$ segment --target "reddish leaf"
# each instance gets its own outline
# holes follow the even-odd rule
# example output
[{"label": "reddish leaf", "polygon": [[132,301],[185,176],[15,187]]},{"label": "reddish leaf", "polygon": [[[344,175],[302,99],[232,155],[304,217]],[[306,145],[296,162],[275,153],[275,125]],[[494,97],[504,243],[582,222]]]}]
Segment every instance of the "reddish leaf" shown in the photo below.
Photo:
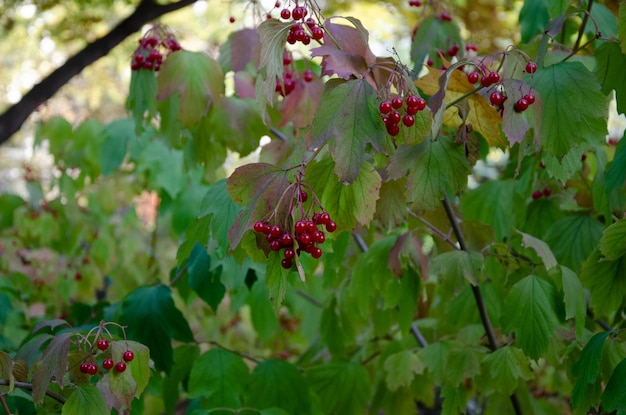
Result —
[{"label": "reddish leaf", "polygon": [[359,20],[352,18],[347,18],[354,26],[333,23],[329,17],[324,24],[325,32],[322,46],[315,48],[311,51],[312,57],[323,56],[322,65],[322,74],[331,76],[335,74],[345,79],[349,79],[354,75],[359,77],[366,73],[368,68],[376,62],[376,57],[369,48],[368,41],[369,34],[361,24]]},{"label": "reddish leaf", "polygon": [[71,337],[74,333],[68,332],[57,335],[46,348],[43,353],[40,360],[35,366],[33,378],[33,400],[38,404],[43,403],[44,396],[50,382],[54,378],[57,384],[62,388],[64,383],[63,379],[65,376]]},{"label": "reddish leaf", "polygon": [[227,190],[234,202],[246,207],[237,216],[229,231],[229,237],[231,244],[231,250],[235,249],[240,243],[244,233],[251,228],[256,221],[266,219],[276,206],[282,195],[290,183],[286,171],[276,166],[265,163],[252,163],[237,168],[227,181]]},{"label": "reddish leaf", "polygon": [[288,123],[293,123],[294,127],[299,128],[305,128],[312,124],[315,113],[320,105],[324,84],[321,79],[317,78],[310,82],[305,82],[301,78],[297,81],[293,90],[283,101],[280,108],[282,116],[280,127]]},{"label": "reddish leaf", "polygon": [[260,57],[261,45],[258,32],[254,29],[248,29],[250,28],[237,31],[231,34],[230,38],[231,48],[231,65],[234,72],[242,71],[246,69],[247,65],[251,62],[253,62],[255,68],[258,68],[260,64]]},{"label": "reddish leaf", "polygon": [[[539,93],[528,85],[520,81],[509,79],[505,79],[502,83],[507,99],[504,104],[504,110],[502,124],[502,128],[511,146],[522,141],[529,131],[538,146],[541,146],[540,131],[542,108],[543,107]],[[531,105],[523,112],[516,112],[514,108],[515,103],[526,94],[532,93],[535,97],[535,102]]]}]

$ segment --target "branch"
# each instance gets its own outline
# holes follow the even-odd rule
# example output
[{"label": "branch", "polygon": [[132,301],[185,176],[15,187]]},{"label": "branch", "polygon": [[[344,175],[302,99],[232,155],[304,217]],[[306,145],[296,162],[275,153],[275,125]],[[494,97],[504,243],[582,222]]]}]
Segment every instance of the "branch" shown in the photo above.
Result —
[{"label": "branch", "polygon": [[[492,351],[498,350],[499,346],[493,327],[490,322],[485,303],[479,286],[471,284],[471,287],[479,312],[482,324],[485,330],[489,342],[489,346]],[[457,240],[461,249],[462,250],[467,252],[467,246],[461,229],[459,225],[455,214],[448,198],[444,197],[443,202],[444,208]],[[517,395],[514,393],[509,397],[516,415],[522,415],[522,410]]]},{"label": "branch", "polygon": [[[65,404],[67,398],[53,391],[46,390],[46,395],[57,401],[62,404]],[[20,382],[14,382],[14,387],[30,390],[32,391],[33,387],[32,383]],[[0,379],[0,386],[10,386],[10,381],[2,379]]]},{"label": "branch", "polygon": [[20,129],[29,116],[38,106],[53,96],[57,91],[85,68],[102,57],[107,55],[111,50],[125,39],[142,28],[145,24],[166,14],[185,7],[196,2],[198,0],[180,0],[176,2],[162,5],[157,4],[154,0],[142,0],[133,13],[121,22],[107,34],[103,37],[96,40],[68,59],[65,63],[50,74],[23,96],[21,100],[6,110],[0,117],[0,144],[5,142]]},{"label": "branch", "polygon": [[588,4],[587,5],[587,9],[583,17],[583,18],[574,47],[573,46],[573,51],[575,52],[579,50],[580,43],[584,34],[585,29],[590,15],[591,13],[591,9],[593,5],[593,0],[589,0]]}]

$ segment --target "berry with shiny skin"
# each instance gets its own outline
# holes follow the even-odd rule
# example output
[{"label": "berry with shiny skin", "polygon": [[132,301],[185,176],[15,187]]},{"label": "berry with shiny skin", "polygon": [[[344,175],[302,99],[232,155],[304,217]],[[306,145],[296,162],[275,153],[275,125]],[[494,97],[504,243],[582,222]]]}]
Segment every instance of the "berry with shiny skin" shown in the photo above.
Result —
[{"label": "berry with shiny skin", "polygon": [[537,68],[537,67],[536,63],[532,62],[533,61],[527,63],[525,68],[526,72],[532,74],[536,72]]},{"label": "berry with shiny skin", "polygon": [[388,114],[392,109],[392,104],[388,101],[382,101],[379,106],[379,110],[381,114]]},{"label": "berry with shiny skin", "polygon": [[122,360],[115,365],[115,371],[118,373],[122,373],[126,371],[127,365]]},{"label": "berry with shiny skin", "polygon": [[104,351],[109,347],[109,343],[107,339],[103,338],[100,338],[97,343],[97,348],[102,351]]},{"label": "berry with shiny skin", "polygon": [[291,16],[291,12],[290,10],[285,8],[286,9],[281,10],[281,11],[280,15],[282,19],[289,19]]},{"label": "berry with shiny skin", "polygon": [[413,115],[405,114],[402,120],[403,124],[407,127],[410,127],[414,125],[415,121],[415,119]]},{"label": "berry with shiny skin", "polygon": [[533,94],[529,93],[527,94],[525,94],[523,98],[527,101],[528,101],[529,105],[532,105],[535,101],[535,96]]},{"label": "berry with shiny skin", "polygon": [[105,358],[102,363],[102,367],[106,370],[109,370],[113,368],[114,367],[114,363],[112,359],[110,358]]},{"label": "berry with shiny skin", "polygon": [[394,97],[391,101],[391,104],[392,108],[396,109],[400,109],[403,105],[403,101],[402,98],[398,97]]},{"label": "berry with shiny skin", "polygon": [[490,101],[493,105],[498,106],[502,105],[505,100],[505,98],[499,91],[495,91],[491,93],[490,97]]},{"label": "berry with shiny skin", "polygon": [[303,78],[305,82],[311,82],[313,79],[313,74],[311,70],[308,69],[304,71]]},{"label": "berry with shiny skin", "polygon": [[525,111],[528,107],[529,106],[529,102],[525,99],[523,98],[521,98],[515,103],[514,108],[516,112],[521,112]]},{"label": "berry with shiny skin", "polygon": [[128,350],[124,352],[123,356],[123,360],[127,362],[131,362],[134,358],[134,352],[130,351],[132,350]]}]

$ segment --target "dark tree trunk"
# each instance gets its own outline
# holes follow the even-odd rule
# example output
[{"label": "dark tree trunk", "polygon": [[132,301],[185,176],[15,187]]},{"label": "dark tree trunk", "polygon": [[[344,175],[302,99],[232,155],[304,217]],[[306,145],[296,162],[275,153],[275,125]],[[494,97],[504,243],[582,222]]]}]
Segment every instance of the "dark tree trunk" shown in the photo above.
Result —
[{"label": "dark tree trunk", "polygon": [[74,76],[80,73],[83,69],[102,57],[107,55],[111,50],[129,36],[141,29],[143,25],[165,14],[186,7],[198,0],[182,0],[172,3],[160,5],[153,0],[142,0],[134,12],[103,37],[94,41],[69,59],[60,67],[50,74],[23,96],[21,100],[6,110],[0,117],[0,145],[8,140],[12,135],[18,131],[31,113],[42,103],[46,101],[51,97]]}]

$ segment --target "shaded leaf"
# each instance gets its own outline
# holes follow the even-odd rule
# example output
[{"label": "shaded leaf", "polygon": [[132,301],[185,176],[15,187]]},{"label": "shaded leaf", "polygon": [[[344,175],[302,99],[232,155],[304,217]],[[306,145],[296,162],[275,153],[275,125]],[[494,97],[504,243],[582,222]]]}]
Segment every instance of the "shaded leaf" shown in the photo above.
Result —
[{"label": "shaded leaf", "polygon": [[248,385],[248,389],[246,399],[247,404],[256,408],[270,408],[277,407],[282,409],[291,414],[300,414],[305,415],[311,413],[311,404],[309,396],[309,388],[301,372],[293,365],[283,360],[277,359],[268,359],[258,364],[254,369]]},{"label": "shaded leaf", "polygon": [[570,269],[566,267],[561,267],[562,281],[564,294],[565,314],[566,319],[574,319],[574,321],[576,338],[581,339],[585,325],[586,314],[587,310],[586,295],[584,288],[578,276]]},{"label": "shaded leaf", "polygon": [[99,157],[102,174],[106,176],[114,172],[122,163],[126,155],[129,142],[135,138],[135,125],[132,119],[119,119],[112,122],[105,127],[104,132],[105,137],[100,149]]},{"label": "shaded leaf", "polygon": [[219,64],[204,53],[181,50],[172,54],[163,62],[158,77],[158,100],[164,100],[176,92],[179,96],[179,117],[183,126],[189,126],[197,122],[208,114],[210,108],[220,97],[224,93],[223,75]]},{"label": "shaded leaf", "polygon": [[[206,193],[200,206],[200,211],[198,218],[210,217],[209,228],[211,237],[216,240],[224,251],[228,250],[229,244],[228,235],[229,229],[242,208],[233,202],[227,190],[227,181],[223,179],[211,185]],[[205,244],[206,240],[200,243]]]},{"label": "shaded leaf", "polygon": [[560,220],[552,225],[548,230],[544,238],[551,248],[559,263],[567,266],[576,272],[579,270],[582,263],[598,245],[604,228],[602,224],[595,219],[585,215],[579,215],[577,216],[570,216]]},{"label": "shaded leaf", "polygon": [[346,81],[335,79],[327,82],[323,93],[320,107],[314,118],[311,133],[311,140],[317,147],[327,142],[331,155],[335,161],[334,172],[341,182],[351,183],[356,179],[365,160],[365,151],[368,144],[372,145],[376,151],[384,153],[384,140],[386,136],[384,125],[381,121],[376,101],[377,95],[375,89],[362,79]]},{"label": "shaded leaf", "polygon": [[[517,80],[509,79],[505,79],[502,83],[504,90],[504,94],[507,98],[504,104],[504,110],[502,116],[502,129],[506,136],[511,147],[517,143],[522,143],[526,137],[536,143],[537,147],[541,147],[541,119],[543,111],[543,103],[540,94],[528,84]],[[529,93],[535,95],[535,102],[522,112],[517,112],[514,108],[517,101],[525,95]]]},{"label": "shaded leaf", "polygon": [[445,384],[442,389],[442,397],[443,399],[441,415],[454,415],[465,412],[467,403],[467,393],[464,386],[454,386]]},{"label": "shaded leaf", "polygon": [[626,252],[626,219],[620,219],[604,229],[599,247],[600,251],[606,260],[616,260],[623,256]]},{"label": "shaded leaf", "polygon": [[349,230],[354,228],[357,224],[368,225],[373,218],[376,207],[376,202],[379,198],[379,192],[381,184],[381,178],[374,166],[366,162],[359,166],[358,174],[349,184],[343,183],[333,172],[333,165],[337,165],[331,159],[326,158],[310,163],[306,171],[306,179],[315,192],[325,210],[327,210],[331,217],[337,224],[337,231]]},{"label": "shaded leaf", "polygon": [[82,386],[78,385],[64,404],[61,414],[64,415],[81,415],[85,414],[96,415],[108,415],[111,411],[107,406],[102,394],[100,392],[96,386],[88,385]]},{"label": "shaded leaf", "polygon": [[580,278],[584,286],[589,289],[590,295],[590,304],[595,313],[601,315],[609,315],[622,306],[626,292],[626,255],[614,261],[602,260],[600,251],[597,248],[589,257],[582,266]]},{"label": "shaded leaf", "polygon": [[620,41],[621,49],[623,53],[626,53],[626,3],[620,2],[618,14],[618,38]]},{"label": "shaded leaf", "polygon": [[198,295],[202,299],[212,308],[214,312],[217,312],[217,308],[224,297],[226,289],[220,279],[221,273],[221,267],[211,270],[211,259],[203,245],[197,243],[192,250],[188,262],[188,281],[190,286]]},{"label": "shaded leaf", "polygon": [[513,180],[501,180],[497,181],[490,181],[482,184],[476,188],[468,191],[461,197],[461,204],[460,209],[462,214],[465,219],[475,219],[492,226],[496,234],[496,238],[500,240],[510,235],[510,230],[514,223],[514,217],[510,214],[514,210],[513,205],[515,188]]},{"label": "shaded leaf", "polygon": [[445,192],[457,193],[465,188],[470,168],[465,156],[465,146],[455,144],[452,138],[442,137],[437,140],[428,139],[418,145],[410,146],[399,146],[390,163],[389,172],[391,178],[396,179],[407,176],[407,200],[419,210],[433,210],[437,208],[444,196]]},{"label": "shaded leaf", "polygon": [[70,332],[65,332],[55,336],[45,349],[39,361],[33,369],[33,394],[33,401],[37,404],[42,404],[49,384],[53,379],[62,389],[64,385],[64,379],[66,371],[71,338],[74,334]]},{"label": "shaded leaf", "polygon": [[154,71],[143,70],[131,71],[131,77],[128,97],[126,103],[126,108],[130,110],[133,116],[134,121],[137,126],[143,125],[144,117],[153,118],[157,112],[157,93],[158,91],[157,78]]},{"label": "shaded leaf", "polygon": [[138,171],[149,171],[152,184],[158,189],[162,189],[169,194],[172,199],[175,199],[184,188],[186,184],[187,180],[184,169],[183,151],[168,147],[162,140],[153,140],[146,146],[141,155],[137,168]]},{"label": "shaded leaf", "polygon": [[529,275],[512,286],[504,301],[504,310],[501,318],[504,331],[514,331],[516,336],[516,343],[530,358],[537,360],[546,351],[555,329],[559,323],[556,313],[556,305],[555,301],[556,291],[551,283],[535,275]]},{"label": "shaded leaf", "polygon": [[380,222],[384,229],[390,230],[405,222],[408,214],[407,204],[405,191],[406,185],[406,180],[402,178],[397,180],[390,180],[383,182],[380,189],[375,211],[375,218]]},{"label": "shaded leaf", "polygon": [[190,372],[189,385],[189,393],[191,397],[204,397],[208,408],[224,407],[229,408],[240,408],[245,386],[250,378],[249,369],[241,357],[222,349],[213,349],[206,352],[196,359]]},{"label": "shaded leaf", "polygon": [[512,346],[504,346],[487,355],[483,361],[487,368],[487,372],[496,391],[505,395],[510,395],[515,391],[520,380],[526,380],[532,377],[532,373],[530,369],[530,363],[522,351]]},{"label": "shaded leaf", "polygon": [[550,17],[544,0],[525,0],[519,14],[519,21],[521,28],[521,39],[523,43],[529,43],[534,36],[542,33],[546,27]]},{"label": "shaded leaf", "polygon": [[624,359],[616,366],[610,378],[602,395],[602,402],[603,410],[609,413],[616,411],[626,411],[626,359]]},{"label": "shaded leaf", "polygon": [[484,355],[484,350],[474,347],[466,347],[452,350],[451,350],[448,356],[447,364],[444,376],[448,384],[453,385],[462,385],[465,379],[471,379],[477,376],[481,372],[479,356]]},{"label": "shaded leaf", "polygon": [[253,152],[259,145],[259,141],[262,136],[267,134],[268,128],[264,123],[255,100],[251,99],[245,99],[234,97],[225,97],[220,100],[219,105],[215,106],[211,114],[211,132],[216,140],[224,143],[228,148],[237,152],[243,157]]},{"label": "shaded leaf", "polygon": [[597,62],[596,75],[602,86],[602,91],[605,95],[609,95],[614,90],[616,95],[617,107],[618,113],[622,114],[626,113],[626,78],[620,68],[626,67],[626,54],[622,53],[620,45],[616,42],[603,42],[598,49],[595,54]]},{"label": "shaded leaf", "polygon": [[433,260],[431,266],[431,273],[442,276],[444,285],[456,294],[466,285],[466,281],[473,285],[477,285],[483,270],[483,256],[477,252],[470,252],[457,250],[443,253],[436,256]]},{"label": "shaded leaf", "polygon": [[361,415],[366,412],[366,408],[370,398],[369,376],[366,370],[358,362],[339,361],[335,360],[328,363],[310,368],[306,372],[306,377],[312,388],[319,398],[323,409],[329,414],[356,415]]},{"label": "shaded leaf", "polygon": [[543,262],[546,269],[550,269],[558,265],[557,261],[548,244],[542,240],[534,237],[531,235],[527,234],[515,229],[518,234],[522,236],[522,246],[533,249]]},{"label": "shaded leaf", "polygon": [[248,303],[250,307],[250,312],[252,324],[260,339],[262,340],[266,340],[272,336],[277,330],[279,326],[276,315],[269,300],[269,291],[266,285],[262,281],[258,280],[253,285],[248,298]]},{"label": "shaded leaf", "polygon": [[436,16],[432,15],[427,17],[421,21],[412,40],[411,47],[411,59],[415,66],[415,70],[419,73],[428,58],[433,59],[433,67],[437,68],[441,66],[443,62],[438,54],[439,50],[447,50],[451,45],[456,44],[463,50],[464,42],[458,24],[453,21],[446,21]]},{"label": "shaded leaf", "polygon": [[626,180],[626,140],[623,139],[618,142],[613,161],[610,164],[606,172],[605,188],[610,195],[615,189],[621,188]]},{"label": "shaded leaf", "polygon": [[[172,369],[168,375],[163,381],[162,394],[166,413],[173,413],[176,406],[180,398],[181,390],[188,391],[188,380],[192,367],[200,355],[200,351],[198,345],[180,345],[174,349],[174,361]],[[182,383],[182,388],[178,385]]]},{"label": "shaded leaf", "polygon": [[[8,385],[0,386],[0,392],[2,395],[6,395],[12,392],[14,387],[15,380],[16,380],[13,374],[13,370],[14,362],[10,355],[4,351],[0,351],[0,379],[8,381]],[[21,379],[22,381],[25,379]]]},{"label": "shaded leaf", "polygon": [[415,352],[411,350],[405,350],[394,354],[387,357],[384,362],[384,368],[386,372],[386,377],[385,377],[387,385],[391,391],[395,391],[402,387],[409,387],[415,375],[423,373],[424,369],[424,365],[423,363]]},{"label": "shaded leaf", "polygon": [[231,69],[236,72],[245,70],[250,62],[254,63],[254,67],[258,68],[260,64],[261,49],[262,47],[257,30],[249,28],[246,28],[235,31],[229,35],[230,46],[230,57]]},{"label": "shaded leaf", "polygon": [[574,408],[581,408],[582,404],[586,402],[587,385],[595,383],[599,373],[599,366],[605,341],[612,332],[606,331],[594,335],[587,343],[583,349],[579,358],[572,367],[573,374],[577,377],[576,383],[573,388],[571,400]]}]

